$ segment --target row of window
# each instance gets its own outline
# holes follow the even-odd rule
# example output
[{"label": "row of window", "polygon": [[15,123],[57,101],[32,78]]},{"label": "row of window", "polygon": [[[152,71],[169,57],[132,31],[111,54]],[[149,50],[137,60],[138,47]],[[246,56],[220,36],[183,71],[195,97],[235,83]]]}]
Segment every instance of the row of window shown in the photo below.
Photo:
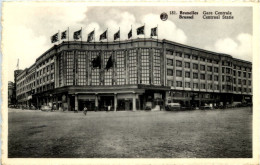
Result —
[{"label": "row of window", "polygon": [[[189,82],[185,82],[183,87],[183,82],[181,81],[176,81],[176,87],[182,87],[189,88],[193,87],[193,89],[202,89],[206,89],[207,86],[207,89],[212,90],[219,90],[219,85],[217,84],[210,84],[206,85],[205,83],[200,83],[200,88],[199,87],[199,83],[193,83],[193,84]],[[247,92],[247,88],[245,88],[237,87],[239,88],[234,87],[233,90],[236,91],[241,92],[243,88],[243,91],[246,92]],[[232,89],[231,85],[223,85],[222,88],[222,90],[232,90]],[[167,81],[167,86],[174,86],[174,81],[170,80]],[[251,88],[248,88],[248,92],[251,92]]]},{"label": "row of window", "polygon": [[40,63],[37,67],[37,69],[45,65],[53,60],[53,57],[50,57],[50,58]]},{"label": "row of window", "polygon": [[[195,89],[199,89],[199,83],[193,83],[193,84],[189,82],[185,82],[184,85],[182,81],[176,81],[176,87],[182,87],[189,88],[193,87]],[[211,84],[208,84],[207,90],[208,89],[209,89],[213,90],[213,87],[214,89],[215,90],[219,90],[219,86],[218,84],[214,84],[215,85]],[[174,81],[171,80],[167,80],[167,86],[174,86]],[[204,83],[200,83],[200,89],[206,89],[206,84]]]},{"label": "row of window", "polygon": [[50,74],[48,75],[43,77],[36,81],[37,83],[37,85],[39,85],[43,83],[47,82],[51,80],[54,80],[54,74]]},{"label": "row of window", "polygon": [[36,89],[37,93],[42,92],[49,90],[54,89],[54,83],[49,83],[51,84],[44,85]]},{"label": "row of window", "polygon": [[49,65],[48,65],[40,70],[36,72],[37,77],[38,77],[50,71],[54,70],[54,63],[53,63]]},{"label": "row of window", "polygon": [[[178,60],[176,60],[176,67],[181,67],[183,66],[183,62]],[[173,59],[167,59],[167,65],[172,66],[173,66]],[[191,63],[189,62],[184,62],[184,66],[185,68],[189,68],[191,67]],[[193,63],[192,66],[192,68],[198,70],[199,66],[198,64]],[[206,70],[206,66],[204,65],[200,65],[200,70],[204,71]],[[213,71],[213,67],[211,66],[207,66],[207,71],[211,72]],[[214,67],[214,72],[218,73],[219,69],[218,67]]]},{"label": "row of window", "polygon": [[220,63],[216,60],[211,59],[207,59],[204,57],[199,57],[196,55],[192,55],[187,53],[183,53],[181,52],[175,51],[175,55],[173,50],[166,50],[166,54],[169,55],[174,55],[178,57],[183,57],[187,59],[199,60],[202,61],[216,64]]},{"label": "row of window", "polygon": [[[183,77],[182,74],[183,71],[179,70],[176,70],[176,77]],[[167,76],[173,76],[173,70],[171,69],[167,69]],[[187,78],[191,78],[191,73],[187,71],[186,71],[184,75],[186,79]],[[195,72],[194,72],[192,77],[193,79],[197,79],[199,78],[199,74]],[[205,74],[200,74],[200,78],[201,80],[205,80],[206,76]],[[207,76],[207,80],[213,80],[213,75],[209,74]],[[219,76],[218,75],[214,75],[214,81],[218,81],[219,80]]]}]

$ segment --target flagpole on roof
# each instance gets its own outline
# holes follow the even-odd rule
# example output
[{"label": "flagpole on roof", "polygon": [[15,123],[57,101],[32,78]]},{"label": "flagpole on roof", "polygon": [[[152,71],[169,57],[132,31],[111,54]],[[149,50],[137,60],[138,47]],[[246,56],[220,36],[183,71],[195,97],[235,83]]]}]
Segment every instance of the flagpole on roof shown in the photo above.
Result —
[{"label": "flagpole on roof", "polygon": [[81,38],[81,49],[82,47],[82,26],[81,28],[80,36]]},{"label": "flagpole on roof", "polygon": [[133,39],[132,35],[133,37],[132,26],[131,24],[131,32],[132,34],[131,39],[132,43],[131,41],[131,47],[133,43]]},{"label": "flagpole on roof", "polygon": [[146,45],[145,38],[145,22],[144,25],[144,45]]},{"label": "flagpole on roof", "polygon": [[60,31],[58,29],[58,46],[60,43],[59,35]]},{"label": "flagpole on roof", "polygon": [[107,41],[107,49],[108,47],[108,27],[107,29],[106,35]]},{"label": "flagpole on roof", "polygon": [[157,34],[157,47],[158,45],[158,33],[159,29],[158,28],[158,23],[157,25],[157,32],[156,30]]},{"label": "flagpole on roof", "polygon": [[120,46],[120,26],[119,28],[119,48]]},{"label": "flagpole on roof", "polygon": [[94,40],[94,50],[95,48],[95,27],[94,30],[94,36],[93,34]]},{"label": "flagpole on roof", "polygon": [[68,49],[69,47],[69,26],[68,28]]}]

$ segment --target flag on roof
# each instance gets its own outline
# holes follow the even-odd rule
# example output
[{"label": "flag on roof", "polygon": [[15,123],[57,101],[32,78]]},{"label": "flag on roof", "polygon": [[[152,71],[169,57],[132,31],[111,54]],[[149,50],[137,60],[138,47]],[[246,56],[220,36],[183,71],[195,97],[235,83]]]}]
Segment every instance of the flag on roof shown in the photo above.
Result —
[{"label": "flag on roof", "polygon": [[73,38],[75,39],[73,40],[77,40],[81,38],[81,30],[77,30],[79,31],[74,32]]},{"label": "flag on roof", "polygon": [[128,34],[128,39],[132,38],[132,29],[131,29]]},{"label": "flag on roof", "polygon": [[114,40],[118,39],[119,37],[120,39],[120,29],[118,32],[114,34]]},{"label": "flag on roof", "polygon": [[67,30],[61,33],[61,39],[66,39],[67,37]]},{"label": "flag on roof", "polygon": [[59,40],[58,37],[58,33],[57,33],[52,36],[51,37],[51,43],[54,43],[58,41]]},{"label": "flag on roof", "polygon": [[157,27],[153,28],[151,28],[151,38],[153,36],[157,36]]},{"label": "flag on roof", "polygon": [[94,38],[94,30],[88,34],[88,37],[87,42],[89,42],[93,40]]},{"label": "flag on roof", "polygon": [[101,34],[100,37],[100,41],[104,39],[107,39],[107,30]]},{"label": "flag on roof", "polygon": [[142,27],[137,28],[137,35],[144,34],[144,30],[145,26],[140,26]]}]

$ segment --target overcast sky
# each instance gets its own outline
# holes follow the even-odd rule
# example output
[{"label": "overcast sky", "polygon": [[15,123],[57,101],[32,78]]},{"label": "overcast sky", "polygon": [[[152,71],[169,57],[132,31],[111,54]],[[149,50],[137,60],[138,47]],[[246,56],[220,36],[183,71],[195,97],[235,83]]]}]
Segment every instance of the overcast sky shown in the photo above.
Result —
[{"label": "overcast sky", "polygon": [[[19,68],[23,69],[33,64],[40,55],[53,46],[50,41],[50,36],[58,32],[58,30],[63,31],[70,27],[70,39],[72,39],[72,33],[82,27],[83,31],[83,40],[87,41],[87,34],[96,28],[96,42],[99,38],[99,35],[108,28],[108,36],[110,41],[112,41],[113,34],[117,32],[120,26],[121,34],[121,40],[125,40],[132,24],[133,27],[133,38],[136,38],[136,28],[145,24],[147,37],[150,32],[150,28],[155,27],[158,23],[159,35],[159,39],[165,39],[200,48],[232,55],[234,57],[246,60],[252,61],[252,7],[162,7],[158,6],[154,7],[139,7],[135,6],[121,7],[90,7],[85,4],[75,3],[64,3],[60,4],[52,3],[27,3],[14,2],[10,3],[4,3],[3,8],[3,52],[4,58],[8,57],[8,80],[13,82],[13,72],[16,68],[18,57],[19,59]],[[230,11],[235,19],[227,20],[206,20],[202,19],[202,11],[216,12],[214,11]],[[193,20],[187,20],[179,19],[177,15],[169,15],[170,10],[178,12],[181,11],[192,11],[199,12],[199,15],[195,15]],[[161,21],[159,16],[162,12],[166,12],[168,15],[168,21]]]}]

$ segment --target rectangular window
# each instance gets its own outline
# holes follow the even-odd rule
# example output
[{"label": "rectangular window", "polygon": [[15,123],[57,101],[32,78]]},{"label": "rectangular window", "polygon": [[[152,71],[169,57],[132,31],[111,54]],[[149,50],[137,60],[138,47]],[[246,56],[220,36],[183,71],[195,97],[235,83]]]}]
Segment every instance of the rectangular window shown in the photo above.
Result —
[{"label": "rectangular window", "polygon": [[166,50],[166,54],[171,55],[173,55],[173,51],[171,50]]},{"label": "rectangular window", "polygon": [[247,92],[247,90],[248,89],[244,88],[244,92]]},{"label": "rectangular window", "polygon": [[182,77],[182,71],[178,70],[176,70],[176,77]]},{"label": "rectangular window", "polygon": [[173,81],[171,80],[167,80],[167,86],[173,86]]},{"label": "rectangular window", "polygon": [[172,66],[173,66],[173,59],[168,59],[167,57],[167,65]]},{"label": "rectangular window", "polygon": [[248,85],[251,86],[251,80],[248,80]]},{"label": "rectangular window", "polygon": [[243,80],[243,85],[246,85],[246,80]]},{"label": "rectangular window", "polygon": [[222,81],[225,82],[225,77],[226,76],[222,75]]},{"label": "rectangular window", "polygon": [[190,72],[185,72],[185,76],[186,78],[190,78]]},{"label": "rectangular window", "polygon": [[251,73],[248,73],[248,78],[251,78]]},{"label": "rectangular window", "polygon": [[205,65],[200,65],[200,70],[205,71]]},{"label": "rectangular window", "polygon": [[193,87],[194,89],[198,89],[198,83],[193,83]]},{"label": "rectangular window", "polygon": [[226,76],[226,82],[232,82],[232,78],[230,76]]},{"label": "rectangular window", "polygon": [[182,53],[180,52],[176,52],[176,56],[178,57],[182,57]]},{"label": "rectangular window", "polygon": [[176,64],[177,67],[182,67],[182,61],[178,61],[177,59]]},{"label": "rectangular window", "polygon": [[[99,67],[95,67],[95,68],[92,67],[91,72],[91,85],[100,85],[100,71]],[[99,55],[100,57],[100,52],[96,51],[92,51],[91,54],[89,64],[89,66],[92,66],[92,62],[92,61],[98,57]]]},{"label": "rectangular window", "polygon": [[207,66],[207,71],[212,72],[212,66]]},{"label": "rectangular window", "polygon": [[212,90],[213,89],[213,85],[212,84],[208,84],[208,89]]},{"label": "rectangular window", "polygon": [[141,74],[142,72],[141,77],[141,84],[149,84],[150,82],[150,78],[149,63],[150,60],[149,55],[149,49],[141,49],[141,61],[142,69]]},{"label": "rectangular window", "polygon": [[190,59],[191,55],[190,57],[190,54],[184,54],[184,58]]},{"label": "rectangular window", "polygon": [[233,76],[236,76],[236,72],[237,71],[233,70]]},{"label": "rectangular window", "polygon": [[192,57],[193,60],[198,60],[198,56],[194,55]]},{"label": "rectangular window", "polygon": [[185,88],[190,88],[190,82],[185,82]]},{"label": "rectangular window", "polygon": [[197,69],[196,70],[198,69],[198,64],[194,64],[193,62],[193,69]]},{"label": "rectangular window", "polygon": [[209,80],[212,80],[212,75],[211,74],[207,76],[208,81]]},{"label": "rectangular window", "polygon": [[238,71],[238,77],[241,77],[241,71]]},{"label": "rectangular window", "polygon": [[153,66],[153,73],[154,85],[159,85],[161,84],[160,77],[161,79],[160,74],[161,76],[160,71],[161,73],[160,67],[161,69],[160,64],[161,64],[160,61],[161,61],[160,58],[160,51],[159,49],[155,49],[154,51]]},{"label": "rectangular window", "polygon": [[182,81],[176,81],[176,87],[182,87]]},{"label": "rectangular window", "polygon": [[[104,85],[112,85],[112,68],[108,68],[110,69],[105,69],[104,72]],[[106,51],[105,53],[104,51],[104,56],[103,65],[105,68],[107,64],[109,59],[110,59],[110,56],[113,60],[112,56],[112,52],[110,51]]]},{"label": "rectangular window", "polygon": [[193,79],[198,79],[198,73],[193,73]]},{"label": "rectangular window", "polygon": [[206,86],[203,82],[201,85],[201,89],[206,89]]},{"label": "rectangular window", "polygon": [[233,83],[236,84],[236,78],[233,78]]},{"label": "rectangular window", "polygon": [[78,80],[77,85],[87,85],[87,75],[86,71],[87,73],[86,62],[86,52],[81,51],[79,52],[78,53],[78,58],[77,56],[78,61],[78,65],[77,70]]},{"label": "rectangular window", "polygon": [[190,63],[189,62],[185,62],[185,68],[190,68]]},{"label": "rectangular window", "polygon": [[74,53],[72,52],[68,52],[65,54],[66,64],[66,85],[69,86],[74,84]]},{"label": "rectangular window", "polygon": [[173,70],[171,69],[167,69],[167,76],[173,76]]},{"label": "rectangular window", "polygon": [[[117,58],[116,57],[117,63],[117,85],[124,85],[125,83],[125,56],[124,51],[118,51],[116,52]],[[149,78],[149,73],[146,72],[147,65],[147,61],[146,58],[143,58],[143,50],[142,53],[142,76],[145,80],[147,76],[147,73]],[[149,61],[148,63],[148,70],[149,68]],[[145,51],[145,55],[146,57],[146,53]]]},{"label": "rectangular window", "polygon": [[246,72],[243,72],[243,77],[246,78]]},{"label": "rectangular window", "polygon": [[200,56],[200,61],[205,61],[205,58],[201,57]]},{"label": "rectangular window", "polygon": [[212,63],[212,60],[211,59],[207,59],[207,62]]},{"label": "rectangular window", "polygon": [[129,83],[132,84],[137,84],[137,55],[136,50],[129,50]]},{"label": "rectangular window", "polygon": [[219,80],[217,75],[214,75],[214,81],[218,81]]},{"label": "rectangular window", "polygon": [[201,80],[205,80],[205,74],[200,74],[200,78]]},{"label": "rectangular window", "polygon": [[240,86],[241,83],[241,79],[238,79],[238,83]]}]

